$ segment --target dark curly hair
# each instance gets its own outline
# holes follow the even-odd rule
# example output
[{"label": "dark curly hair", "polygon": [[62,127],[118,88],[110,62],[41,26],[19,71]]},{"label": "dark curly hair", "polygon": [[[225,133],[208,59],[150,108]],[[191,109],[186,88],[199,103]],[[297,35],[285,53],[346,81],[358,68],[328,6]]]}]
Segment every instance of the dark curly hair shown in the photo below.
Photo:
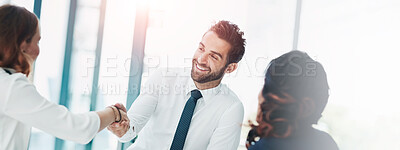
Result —
[{"label": "dark curly hair", "polygon": [[249,133],[247,140],[248,144],[255,142],[256,137],[268,137],[285,138],[296,135],[297,130],[306,127],[310,127],[318,122],[325,107],[329,96],[329,88],[326,74],[322,65],[318,62],[309,57],[306,53],[296,50],[285,54],[271,61],[265,75],[265,83],[261,92],[262,99],[265,99],[260,102],[257,118],[258,125],[254,125],[249,121],[252,128]]},{"label": "dark curly hair", "polygon": [[20,46],[25,40],[29,44],[36,33],[38,25],[38,20],[35,14],[32,13],[22,7],[10,5],[4,5],[0,7],[0,67],[12,68],[19,72],[23,73],[28,76],[30,69],[30,60],[31,58],[21,51]]},{"label": "dark curly hair", "polygon": [[243,37],[244,34],[239,28],[236,24],[230,23],[232,22],[222,20],[217,23],[211,27],[208,31],[212,31],[216,33],[217,34],[219,38],[223,39],[231,45],[231,49],[229,52],[229,56],[227,61],[227,65],[231,63],[238,63],[242,58],[245,52],[245,47],[246,41]]}]

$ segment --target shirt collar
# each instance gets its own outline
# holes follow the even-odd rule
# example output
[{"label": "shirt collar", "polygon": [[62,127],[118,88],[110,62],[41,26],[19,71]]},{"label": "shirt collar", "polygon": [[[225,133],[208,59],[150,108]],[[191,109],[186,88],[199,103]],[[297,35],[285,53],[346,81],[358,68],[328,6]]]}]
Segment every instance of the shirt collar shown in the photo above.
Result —
[{"label": "shirt collar", "polygon": [[14,73],[16,73],[16,70],[11,68],[6,68],[0,67],[1,69],[0,70],[1,70],[6,73],[8,74],[7,71],[13,74]]},{"label": "shirt collar", "polygon": [[189,78],[187,85],[188,85],[185,91],[186,95],[190,97],[191,91],[196,89],[200,91],[203,97],[205,103],[211,99],[220,92],[221,87],[221,83],[217,86],[213,88],[202,90],[200,90],[196,87],[192,78]]}]

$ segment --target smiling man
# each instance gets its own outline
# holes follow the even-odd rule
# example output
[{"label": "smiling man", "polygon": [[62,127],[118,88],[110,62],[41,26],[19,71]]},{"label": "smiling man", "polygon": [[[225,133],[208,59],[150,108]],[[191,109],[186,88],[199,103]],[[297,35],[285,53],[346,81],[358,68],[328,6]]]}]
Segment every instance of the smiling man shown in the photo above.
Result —
[{"label": "smiling man", "polygon": [[168,75],[163,75],[162,70],[159,70],[150,77],[144,87],[147,90],[142,90],[140,96],[137,98],[128,112],[128,116],[130,120],[130,126],[119,124],[110,125],[108,129],[118,136],[122,142],[127,142],[138,136],[134,144],[128,149],[139,150],[163,150],[167,149],[176,150],[186,149],[187,150],[236,150],[239,143],[241,127],[244,112],[242,103],[234,93],[225,85],[220,83],[226,73],[230,73],[237,69],[238,63],[243,57],[245,50],[245,40],[238,26],[227,21],[220,21],[209,29],[203,36],[198,48],[193,57],[192,64],[191,75],[183,75],[177,72],[174,76]]}]

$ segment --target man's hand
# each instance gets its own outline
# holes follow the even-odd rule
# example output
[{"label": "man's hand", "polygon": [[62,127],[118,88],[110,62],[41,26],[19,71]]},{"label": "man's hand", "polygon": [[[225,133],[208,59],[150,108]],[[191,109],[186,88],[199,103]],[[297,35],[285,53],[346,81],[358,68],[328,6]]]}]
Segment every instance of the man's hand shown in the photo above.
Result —
[{"label": "man's hand", "polygon": [[127,111],[123,104],[118,103],[114,105],[115,107],[119,108],[121,113],[121,117],[122,117],[120,122],[115,122],[108,126],[107,129],[120,138],[128,131],[130,127],[129,123],[130,121],[127,115]]}]

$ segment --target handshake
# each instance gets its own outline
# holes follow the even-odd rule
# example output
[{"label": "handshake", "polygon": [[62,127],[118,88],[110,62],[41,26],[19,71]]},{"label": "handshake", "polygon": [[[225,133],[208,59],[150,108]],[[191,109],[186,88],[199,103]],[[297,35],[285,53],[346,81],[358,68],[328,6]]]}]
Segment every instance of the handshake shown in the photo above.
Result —
[{"label": "handshake", "polygon": [[116,104],[112,106],[107,106],[112,109],[113,109],[116,121],[107,126],[107,129],[120,138],[129,130],[130,126],[130,121],[127,115],[127,111],[123,104],[119,103],[116,103]]}]

